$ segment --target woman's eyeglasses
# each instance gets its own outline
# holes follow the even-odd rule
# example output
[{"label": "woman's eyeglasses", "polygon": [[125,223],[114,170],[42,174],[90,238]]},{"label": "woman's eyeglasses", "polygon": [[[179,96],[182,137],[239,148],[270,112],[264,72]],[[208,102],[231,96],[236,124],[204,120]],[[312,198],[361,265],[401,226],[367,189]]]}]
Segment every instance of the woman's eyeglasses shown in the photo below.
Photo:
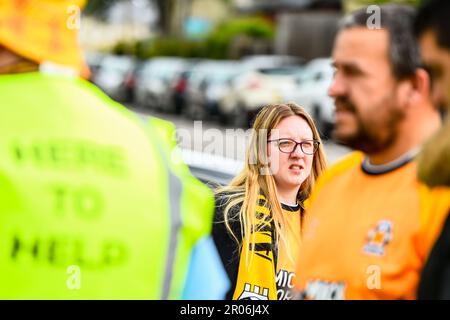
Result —
[{"label": "woman's eyeglasses", "polygon": [[300,145],[300,147],[303,153],[307,155],[313,155],[317,150],[320,144],[320,142],[316,140],[304,140],[300,142],[296,142],[295,140],[287,138],[284,138],[280,139],[268,140],[268,142],[276,142],[278,147],[281,152],[286,153],[291,153],[295,151],[298,145]]}]

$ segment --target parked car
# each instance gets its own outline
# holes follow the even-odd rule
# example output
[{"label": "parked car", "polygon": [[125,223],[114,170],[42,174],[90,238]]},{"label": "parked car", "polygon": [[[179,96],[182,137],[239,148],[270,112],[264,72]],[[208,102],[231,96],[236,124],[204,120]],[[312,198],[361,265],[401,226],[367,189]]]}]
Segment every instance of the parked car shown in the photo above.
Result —
[{"label": "parked car", "polygon": [[241,72],[241,68],[240,63],[233,61],[213,61],[209,60],[198,64],[192,69],[188,84],[186,91],[186,114],[192,119],[204,119],[213,115],[218,115],[218,101],[222,99],[229,92],[230,88],[229,81],[234,77]]},{"label": "parked car", "polygon": [[244,72],[230,81],[231,89],[229,93],[219,102],[218,107],[224,122],[237,127],[248,127],[251,121],[260,109],[269,104],[284,102],[283,96],[283,92],[292,90],[296,87],[295,76],[301,69],[300,65],[287,67],[261,68]]},{"label": "parked car", "polygon": [[161,57],[151,59],[145,62],[141,65],[136,77],[135,94],[135,99],[138,105],[152,109],[157,109],[166,111],[173,110],[171,85],[177,76],[188,68],[189,62],[185,59],[174,57]]},{"label": "parked car", "polygon": [[107,94],[112,98],[119,101],[130,101],[132,97],[133,87],[134,83],[133,76],[135,65],[135,61],[133,58],[126,56],[118,56],[108,55],[101,60],[100,66],[97,74],[95,77],[95,84],[98,86]]},{"label": "parked car", "polygon": [[297,87],[292,90],[286,90],[283,99],[287,101],[293,101],[306,109],[314,119],[317,127],[323,137],[328,138],[334,125],[334,101],[327,93],[332,81],[334,72],[332,65],[331,59],[327,58],[320,58],[313,60],[306,65],[302,71],[296,78]]},{"label": "parked car", "polygon": [[238,76],[243,72],[243,68],[241,64],[235,62],[233,63],[224,65],[213,73],[207,76],[206,80],[206,87],[203,96],[203,104],[209,116],[216,116],[220,118],[223,116],[219,109],[219,102],[225,98],[229,93],[231,89],[231,84],[234,78]]}]

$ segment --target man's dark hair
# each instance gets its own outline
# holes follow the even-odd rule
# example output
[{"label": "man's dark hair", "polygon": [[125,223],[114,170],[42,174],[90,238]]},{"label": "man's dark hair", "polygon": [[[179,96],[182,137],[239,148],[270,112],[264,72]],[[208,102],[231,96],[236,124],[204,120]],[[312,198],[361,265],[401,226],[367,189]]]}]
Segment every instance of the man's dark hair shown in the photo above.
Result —
[{"label": "man's dark hair", "polygon": [[450,50],[450,0],[427,0],[429,1],[424,1],[418,12],[414,26],[414,34],[418,37],[429,30],[433,31],[436,35],[438,45],[449,50]]},{"label": "man's dark hair", "polygon": [[[380,10],[380,28],[388,31],[389,37],[389,52],[390,60],[394,76],[398,79],[401,80],[414,75],[416,69],[421,66],[421,62],[418,43],[412,31],[416,11],[413,7],[405,5],[388,4],[379,6]],[[364,27],[368,28],[368,23],[373,15],[373,11],[368,11],[367,8],[362,8],[351,13],[343,18],[338,26],[340,30],[356,27]]]}]

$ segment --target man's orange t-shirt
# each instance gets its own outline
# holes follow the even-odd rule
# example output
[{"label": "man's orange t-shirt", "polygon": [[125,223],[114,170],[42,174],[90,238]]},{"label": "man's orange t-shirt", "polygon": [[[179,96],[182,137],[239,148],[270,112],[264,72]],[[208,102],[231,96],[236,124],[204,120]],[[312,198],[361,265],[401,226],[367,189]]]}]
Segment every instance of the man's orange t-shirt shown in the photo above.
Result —
[{"label": "man's orange t-shirt", "polygon": [[362,167],[363,154],[355,152],[328,170],[319,180],[313,192],[310,206],[306,211],[296,272],[296,287],[306,299],[415,299],[421,270],[428,255],[441,229],[450,207],[450,190],[442,188],[430,189],[418,182],[416,176],[416,162],[407,161],[384,172],[369,172]]}]

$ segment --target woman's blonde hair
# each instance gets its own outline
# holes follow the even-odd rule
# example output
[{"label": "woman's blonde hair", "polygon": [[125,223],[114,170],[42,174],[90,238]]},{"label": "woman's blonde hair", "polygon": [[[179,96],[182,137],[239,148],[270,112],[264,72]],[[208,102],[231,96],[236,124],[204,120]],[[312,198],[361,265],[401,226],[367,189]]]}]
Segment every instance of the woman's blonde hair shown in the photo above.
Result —
[{"label": "woman's blonde hair", "polygon": [[[269,171],[269,164],[267,152],[267,141],[273,129],[284,119],[291,116],[299,116],[307,122],[313,133],[313,139],[320,141],[320,136],[310,115],[301,107],[293,103],[269,105],[263,108],[256,117],[252,129],[249,145],[246,151],[246,155],[244,169],[231,181],[229,185],[218,189],[218,193],[224,194],[227,198],[224,211],[224,221],[227,228],[240,247],[242,244],[232,230],[229,221],[239,220],[241,228],[241,239],[245,239],[247,247],[254,242],[254,231],[258,231],[258,229],[251,230],[256,227],[255,211],[261,193],[267,200],[267,205],[272,215],[271,221],[275,228],[276,237],[275,242],[277,246],[280,238],[287,245],[284,233],[287,227],[283,217],[281,205],[278,197],[274,177]],[[297,196],[298,203],[303,207],[303,203],[309,196],[315,181],[327,166],[323,147],[321,142],[318,149],[314,154],[311,173],[301,186]],[[234,207],[240,205],[239,213],[232,211]],[[250,234],[250,237],[243,237]]]}]

